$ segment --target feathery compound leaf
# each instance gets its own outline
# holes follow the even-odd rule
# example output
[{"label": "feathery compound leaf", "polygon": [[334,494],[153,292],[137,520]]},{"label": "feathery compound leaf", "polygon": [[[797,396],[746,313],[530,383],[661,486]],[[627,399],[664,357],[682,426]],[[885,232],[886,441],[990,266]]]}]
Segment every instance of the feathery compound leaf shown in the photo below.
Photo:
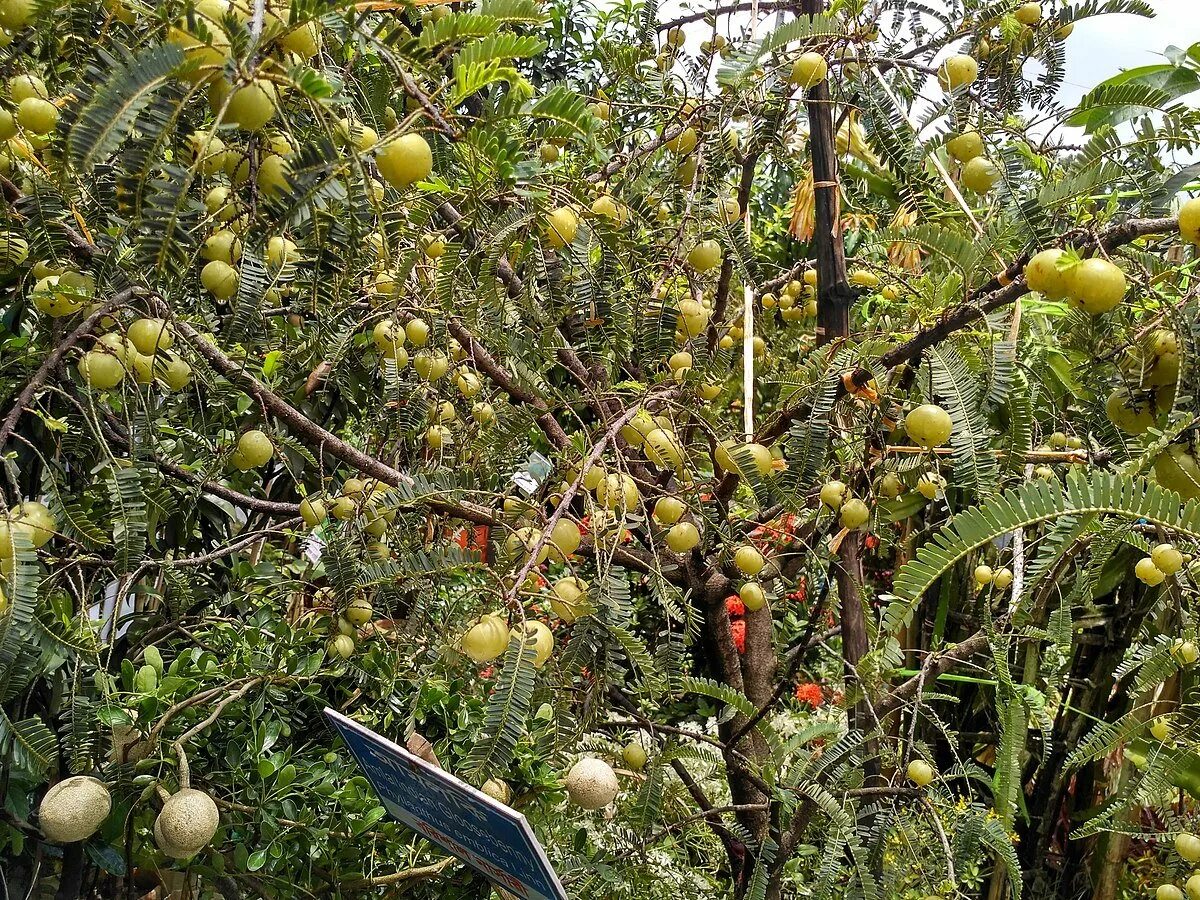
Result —
[{"label": "feathery compound leaf", "polygon": [[994,491],[998,476],[998,462],[991,450],[992,433],[982,413],[977,377],[951,346],[930,348],[928,355],[931,364],[933,389],[937,399],[945,404],[953,424],[950,440],[952,448],[956,477],[964,487],[978,494],[986,495]]},{"label": "feathery compound leaf", "polygon": [[468,766],[473,775],[482,779],[505,770],[513,757],[517,744],[526,733],[526,722],[531,704],[536,676],[534,664],[535,654],[532,640],[523,642],[514,634],[505,653],[502,667],[489,700],[483,728],[468,760]]},{"label": "feathery compound leaf", "polygon": [[1182,505],[1179,495],[1143,478],[1102,472],[1087,474],[1071,472],[1064,491],[1057,485],[1040,479],[1029,482],[959,513],[952,522],[942,528],[917,552],[917,556],[898,570],[893,587],[897,600],[890,605],[884,617],[884,633],[893,634],[897,628],[908,622],[921,596],[959,560],[1003,534],[1066,515],[1113,515],[1125,518],[1142,518],[1195,539],[1200,537],[1200,502],[1193,499]]},{"label": "feathery compound leaf", "polygon": [[178,44],[168,43],[146,48],[107,75],[101,86],[75,122],[67,137],[67,151],[72,162],[85,173],[115,152],[133,128],[140,114],[151,101],[156,90],[166,83],[185,58]]}]

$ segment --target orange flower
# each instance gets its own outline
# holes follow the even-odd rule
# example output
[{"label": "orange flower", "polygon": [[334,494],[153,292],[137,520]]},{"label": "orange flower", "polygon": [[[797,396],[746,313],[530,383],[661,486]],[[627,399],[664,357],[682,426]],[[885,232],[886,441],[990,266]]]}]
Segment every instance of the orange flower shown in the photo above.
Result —
[{"label": "orange flower", "polygon": [[746,625],[744,621],[739,619],[731,622],[731,629],[733,641],[738,653],[740,654],[745,652],[746,633]]},{"label": "orange flower", "polygon": [[736,617],[744,616],[745,612],[745,608],[744,604],[738,595],[730,595],[725,601],[728,614],[731,618]]},{"label": "orange flower", "polygon": [[815,683],[806,682],[798,684],[795,690],[795,696],[798,701],[806,703],[814,709],[818,708],[824,704],[825,700],[821,686]]}]

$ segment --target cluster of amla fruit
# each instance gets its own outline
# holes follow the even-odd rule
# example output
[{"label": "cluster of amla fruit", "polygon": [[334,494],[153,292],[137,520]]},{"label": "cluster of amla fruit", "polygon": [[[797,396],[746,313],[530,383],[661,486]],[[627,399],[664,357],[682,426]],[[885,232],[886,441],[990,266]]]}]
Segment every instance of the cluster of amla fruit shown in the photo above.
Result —
[{"label": "cluster of amla fruit", "polygon": [[541,669],[549,659],[554,649],[554,635],[543,622],[528,618],[524,623],[510,629],[505,616],[499,613],[482,616],[464,633],[459,643],[461,651],[478,664],[486,664],[501,656],[508,648],[511,640],[523,640],[526,647],[532,648],[534,667]]},{"label": "cluster of amla fruit", "polygon": [[329,606],[334,610],[331,625],[331,634],[328,645],[330,655],[346,659],[350,658],[355,651],[359,628],[371,621],[374,612],[371,602],[364,596],[356,596],[338,608],[334,590],[324,587],[318,595],[318,604]]},{"label": "cluster of amla fruit", "polygon": [[100,335],[91,349],[82,355],[78,363],[78,371],[89,387],[99,390],[108,390],[120,384],[129,373],[139,385],[158,384],[171,391],[180,391],[189,385],[193,376],[193,369],[186,360],[172,349],[175,345],[175,334],[165,320],[152,317],[141,317],[131,322],[124,334],[114,330]]},{"label": "cluster of amla fruit", "polygon": [[[1161,883],[1155,890],[1155,900],[1200,900],[1200,872],[1188,877],[1183,889],[1172,883]],[[1184,861],[1194,866],[1200,862],[1200,837],[1187,832],[1182,832],[1175,836],[1174,843],[1175,850]]]},{"label": "cluster of amla fruit", "polygon": [[1135,575],[1142,582],[1151,587],[1160,585],[1166,578],[1179,572],[1189,559],[1172,543],[1160,543],[1152,548],[1149,556],[1144,557],[1137,562],[1134,569]]}]

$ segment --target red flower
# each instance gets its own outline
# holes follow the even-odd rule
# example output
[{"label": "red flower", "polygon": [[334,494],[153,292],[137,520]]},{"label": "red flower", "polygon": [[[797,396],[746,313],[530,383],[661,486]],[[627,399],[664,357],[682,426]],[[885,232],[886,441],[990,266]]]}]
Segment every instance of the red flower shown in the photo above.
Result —
[{"label": "red flower", "polygon": [[823,705],[825,701],[822,689],[820,685],[815,683],[806,682],[798,684],[795,690],[796,699],[811,706],[815,709]]},{"label": "red flower", "polygon": [[578,526],[581,536],[587,536],[590,532],[590,516],[586,515],[578,521]]},{"label": "red flower", "polygon": [[866,549],[873,550],[877,548],[879,544],[879,540],[877,536],[873,535],[867,535],[864,540],[864,545]]},{"label": "red flower", "polygon": [[479,677],[486,680],[492,677],[494,673],[494,666],[489,666],[482,669],[479,673]]},{"label": "red flower", "polygon": [[744,616],[746,610],[744,604],[737,594],[728,596],[725,602],[728,614],[731,618],[736,617]]},{"label": "red flower", "polygon": [[738,653],[745,653],[746,628],[746,623],[742,620],[736,620],[731,623],[732,638]]}]

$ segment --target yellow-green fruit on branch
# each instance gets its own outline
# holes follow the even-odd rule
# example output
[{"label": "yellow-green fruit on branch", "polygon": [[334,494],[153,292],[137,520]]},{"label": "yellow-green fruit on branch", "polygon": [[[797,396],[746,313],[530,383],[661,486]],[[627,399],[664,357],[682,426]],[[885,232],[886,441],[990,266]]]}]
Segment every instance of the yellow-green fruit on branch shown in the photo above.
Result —
[{"label": "yellow-green fruit on branch", "polygon": [[942,446],[949,440],[952,430],[952,421],[950,415],[942,408],[934,404],[923,404],[910,411],[906,417],[905,424],[907,434],[917,445],[926,449],[930,449]]},{"label": "yellow-green fruit on branch", "polygon": [[632,741],[622,749],[622,758],[628,768],[636,772],[642,771],[647,761],[648,756],[646,751],[641,744],[636,741]]},{"label": "yellow-green fruit on branch", "polygon": [[274,454],[274,446],[269,437],[262,431],[255,429],[246,432],[239,439],[235,453],[235,463],[243,470],[260,467],[270,460]]},{"label": "yellow-green fruit on branch", "polygon": [[1173,445],[1156,458],[1154,466],[1155,477],[1161,486],[1179,493],[1184,499],[1200,499],[1200,465],[1195,457],[1180,445]]},{"label": "yellow-green fruit on branch", "polygon": [[550,607],[557,616],[569,624],[580,618],[592,613],[593,609],[588,600],[588,585],[586,581],[574,576],[569,576],[560,579],[554,583],[551,589]]},{"label": "yellow-green fruit on branch", "polygon": [[696,526],[690,522],[676,522],[667,532],[665,540],[669,548],[676,553],[683,553],[688,552],[695,548],[700,542],[700,535]]},{"label": "yellow-green fruit on branch", "polygon": [[956,54],[946,59],[938,69],[938,80],[944,90],[954,91],[971,84],[977,79],[979,71],[979,64],[973,57],[963,54]]},{"label": "yellow-green fruit on branch", "polygon": [[461,650],[474,661],[481,664],[489,662],[501,656],[508,647],[510,635],[509,629],[504,619],[496,615],[488,615],[483,617],[464,634],[461,640]]},{"label": "yellow-green fruit on branch", "polygon": [[234,91],[229,99],[224,118],[243,130],[253,132],[259,131],[275,117],[277,94],[273,83],[264,79],[256,79]]},{"label": "yellow-green fruit on branch", "polygon": [[722,252],[719,244],[714,240],[709,239],[698,242],[687,254],[687,264],[698,273],[708,271],[720,264],[722,257]]},{"label": "yellow-green fruit on branch", "polygon": [[1179,215],[1179,229],[1182,238],[1193,244],[1200,245],[1200,198],[1192,198],[1182,205]]},{"label": "yellow-green fruit on branch", "polygon": [[26,501],[15,506],[11,509],[9,515],[15,526],[22,528],[28,533],[32,545],[35,549],[42,547],[52,539],[57,531],[57,521],[44,504],[36,501]]},{"label": "yellow-green fruit on branch", "polygon": [[159,350],[169,350],[175,345],[174,333],[163,319],[155,318],[139,318],[131,323],[127,331],[127,337],[140,353],[147,355],[152,355]]},{"label": "yellow-green fruit on branch", "polygon": [[973,159],[982,155],[984,151],[984,145],[981,135],[975,131],[968,131],[950,139],[946,145],[947,152],[952,158],[961,163],[966,163]]},{"label": "yellow-green fruit on branch", "polygon": [[43,834],[50,840],[60,843],[72,843],[85,840],[95,834],[111,811],[111,797],[107,787],[101,780],[88,776],[72,776],[52,786],[43,797],[38,810],[38,822]]},{"label": "yellow-green fruit on branch", "polygon": [[961,178],[962,184],[970,190],[978,194],[986,194],[993,188],[1000,175],[1000,171],[997,166],[984,156],[977,156],[968,161],[962,169]]},{"label": "yellow-green fruit on branch", "polygon": [[794,63],[789,78],[790,84],[805,88],[810,88],[825,80],[828,74],[828,63],[821,54],[809,51],[801,55]]},{"label": "yellow-green fruit on branch", "polygon": [[1052,300],[1062,299],[1068,292],[1067,272],[1059,268],[1059,262],[1064,255],[1064,251],[1057,248],[1051,248],[1035,254],[1026,266],[1024,272],[1029,288]]},{"label": "yellow-green fruit on branch", "polygon": [[1066,282],[1070,299],[1092,316],[1110,311],[1120,304],[1127,290],[1127,282],[1124,272],[1114,264],[1105,259],[1094,257],[1082,261],[1067,271]]},{"label": "yellow-green fruit on branch", "polygon": [[[526,646],[532,646],[534,653],[534,667],[540,669],[548,660],[553,652],[554,644],[553,635],[544,623],[534,620],[525,621],[524,638]],[[518,640],[522,640],[522,632],[517,628],[513,628],[512,633]]]},{"label": "yellow-green fruit on branch", "polygon": [[924,787],[930,784],[936,776],[936,770],[928,763],[923,760],[918,759],[910,762],[907,768],[906,773],[908,780],[919,787]]},{"label": "yellow-green fruit on branch", "polygon": [[124,379],[125,370],[117,356],[112,353],[102,350],[95,349],[83,354],[78,364],[78,371],[89,387],[100,390],[112,389]]},{"label": "yellow-green fruit on branch", "polygon": [[616,774],[608,763],[595,758],[585,757],[577,762],[568,773],[564,782],[571,802],[585,810],[596,810],[601,809],[613,801],[619,791],[619,784]]},{"label": "yellow-green fruit on branch", "polygon": [[185,788],[168,798],[156,820],[155,827],[156,839],[161,839],[159,846],[167,855],[182,858],[191,856],[210,844],[219,824],[219,812],[213,799],[205,792],[189,788]]},{"label": "yellow-green fruit on branch", "polygon": [[578,229],[578,216],[571,207],[560,207],[551,211],[547,216],[547,223],[545,229],[546,242],[554,249],[561,249],[574,242]]},{"label": "yellow-green fruit on branch", "polygon": [[388,183],[397,188],[407,187],[428,177],[433,171],[433,160],[431,148],[427,142],[420,134],[408,133],[388,142],[378,151],[377,162],[380,173]]}]

